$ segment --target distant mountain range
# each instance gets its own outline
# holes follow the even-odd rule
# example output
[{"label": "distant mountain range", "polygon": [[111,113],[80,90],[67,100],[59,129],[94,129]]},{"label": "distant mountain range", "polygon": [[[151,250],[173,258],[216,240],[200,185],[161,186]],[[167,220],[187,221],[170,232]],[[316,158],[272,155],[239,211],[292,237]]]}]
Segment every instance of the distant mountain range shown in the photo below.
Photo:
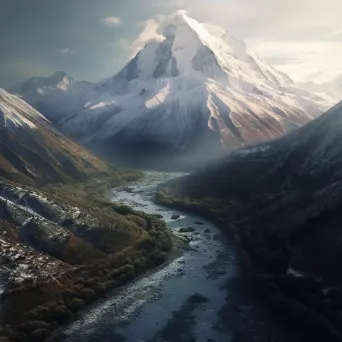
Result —
[{"label": "distant mountain range", "polygon": [[115,76],[98,83],[76,82],[65,73],[59,72],[48,78],[34,78],[10,90],[39,110],[62,130],[101,155],[114,159],[130,159],[148,166],[148,160],[181,160],[190,159],[202,162],[216,157],[225,151],[278,137],[312,120],[330,107],[329,101],[295,85],[289,77],[268,64],[238,40],[219,27],[198,22],[183,13],[177,13],[160,22],[157,39],[152,40]]},{"label": "distant mountain range", "polygon": [[30,105],[17,97],[1,89],[0,90],[0,177],[28,184],[46,182],[56,182],[74,178],[74,180],[95,171],[99,172],[106,170],[106,164],[93,156],[82,147],[78,145],[65,135],[56,129],[45,117]]},{"label": "distant mountain range", "polygon": [[313,81],[309,81],[297,83],[297,85],[316,95],[324,98],[330,103],[335,104],[342,100],[342,77],[336,77],[333,82],[318,83]]},{"label": "distant mountain range", "polygon": [[[342,172],[342,102],[340,102],[323,115],[297,130],[279,139],[235,151],[229,156],[213,167],[209,167],[193,176],[194,182],[188,183],[189,191],[193,188],[194,193],[219,197],[224,197],[229,193],[235,193],[241,196],[260,196],[264,193],[269,193],[281,197],[281,202],[276,201],[275,206],[283,205],[291,207],[299,199],[298,205],[302,205],[300,197],[291,197],[291,191],[298,191],[297,195],[301,192],[310,192],[313,197],[309,205],[316,206],[316,198],[322,201],[322,206],[333,207],[341,200],[337,194],[341,188]],[[325,197],[327,193],[331,195],[336,191],[336,196]],[[196,189],[195,184],[202,184]]]}]

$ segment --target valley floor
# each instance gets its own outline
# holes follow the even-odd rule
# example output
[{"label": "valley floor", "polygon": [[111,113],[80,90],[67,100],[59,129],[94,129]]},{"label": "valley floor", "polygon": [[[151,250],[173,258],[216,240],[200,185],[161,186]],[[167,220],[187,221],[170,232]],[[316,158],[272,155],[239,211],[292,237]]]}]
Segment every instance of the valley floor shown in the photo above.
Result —
[{"label": "valley floor", "polygon": [[[131,206],[136,210],[142,210],[148,213],[160,213],[166,221],[168,228],[176,235],[189,240],[190,249],[185,249],[181,254],[175,255],[168,263],[113,292],[105,299],[84,311],[79,320],[71,324],[57,337],[51,341],[126,341],[130,342],[147,341],[155,341],[184,342],[188,341],[257,342],[265,341],[284,342],[303,342],[308,341],[306,336],[296,331],[284,320],[266,307],[255,298],[240,276],[240,267],[233,243],[213,224],[206,220],[182,211],[169,209],[153,202],[157,185],[182,175],[180,174],[148,173],[145,178],[128,187],[114,189],[113,199]],[[191,227],[195,229],[192,233],[178,233],[180,228]],[[171,220],[172,215],[179,215],[179,219]]]}]

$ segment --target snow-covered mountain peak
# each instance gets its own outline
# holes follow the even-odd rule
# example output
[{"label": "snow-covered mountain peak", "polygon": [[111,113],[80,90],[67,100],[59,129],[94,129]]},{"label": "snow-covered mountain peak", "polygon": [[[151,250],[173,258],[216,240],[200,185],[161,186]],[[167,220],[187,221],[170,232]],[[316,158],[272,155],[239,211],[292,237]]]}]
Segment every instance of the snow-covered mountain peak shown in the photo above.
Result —
[{"label": "snow-covered mountain peak", "polygon": [[[232,149],[281,136],[313,119],[330,107],[330,103],[306,90],[296,86],[288,76],[277,70],[260,58],[241,41],[215,25],[201,23],[182,12],[158,20],[155,31],[142,49],[123,68],[118,74],[91,86],[76,82],[65,91],[49,86],[41,87],[34,94],[21,92],[24,98],[64,131],[105,156],[120,155],[134,159],[149,153],[154,159],[157,153],[163,158],[168,155],[180,155],[198,159],[219,154],[227,148]],[[57,72],[52,78],[63,82],[67,76]]]},{"label": "snow-covered mountain peak", "polygon": [[30,96],[36,95],[41,96],[47,94],[59,92],[66,92],[73,91],[86,88],[89,88],[91,84],[87,82],[81,82],[77,81],[72,77],[65,72],[62,71],[58,71],[53,74],[47,77],[33,77],[24,82],[21,83],[14,87],[9,89],[11,93],[20,95],[25,97],[25,95]]},{"label": "snow-covered mountain peak", "polygon": [[58,71],[47,77],[33,77],[7,90],[11,93],[14,94],[23,99],[30,104],[40,112],[44,114],[49,120],[55,118],[57,111],[63,117],[65,114],[63,110],[65,103],[73,102],[73,99],[76,99],[94,87],[93,83],[82,81],[77,81],[65,72],[61,71]]},{"label": "snow-covered mountain peak", "polygon": [[66,73],[62,71],[58,71],[48,78],[46,83],[45,86],[50,86],[55,87],[61,90],[66,91],[75,83],[75,80],[70,76]]},{"label": "snow-covered mountain peak", "polygon": [[248,49],[243,41],[237,39],[221,28],[214,25],[199,22],[182,11],[162,19],[158,23],[155,34],[158,39],[151,39],[139,53],[127,65],[113,81],[109,80],[108,85],[115,83],[117,85],[120,78],[120,93],[122,89],[124,80],[128,82],[137,79],[163,78],[188,76],[215,80],[228,85],[240,88],[246,86],[241,81],[256,85],[263,83],[273,87],[275,83],[278,87],[294,84],[288,76],[276,70],[259,57],[252,51]]}]

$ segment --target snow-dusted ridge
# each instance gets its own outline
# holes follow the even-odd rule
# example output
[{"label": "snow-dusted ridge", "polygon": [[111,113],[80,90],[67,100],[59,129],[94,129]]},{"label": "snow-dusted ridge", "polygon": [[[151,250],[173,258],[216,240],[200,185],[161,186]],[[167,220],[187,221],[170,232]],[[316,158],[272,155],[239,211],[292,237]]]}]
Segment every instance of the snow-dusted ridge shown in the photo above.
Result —
[{"label": "snow-dusted ridge", "polygon": [[36,122],[42,125],[50,124],[44,116],[31,106],[24,101],[0,88],[0,125],[6,128],[11,130],[11,125],[16,127],[21,126],[33,129],[37,128]]},{"label": "snow-dusted ridge", "polygon": [[11,180],[30,184],[37,181],[44,181],[48,182],[65,180],[71,177],[77,178],[92,168],[106,168],[105,163],[96,158],[83,148],[74,142],[57,128],[44,116],[34,108],[23,100],[12,94],[11,94],[0,88],[0,178],[10,179]]},{"label": "snow-dusted ridge", "polygon": [[85,144],[109,156],[118,153],[132,156],[144,154],[195,156],[201,158],[218,154],[224,146],[233,149],[280,136],[308,122],[328,109],[332,104],[322,98],[296,86],[288,76],[272,67],[260,58],[241,41],[235,38],[219,27],[209,24],[200,23],[183,12],[177,13],[161,20],[156,32],[157,39],[152,39],[145,46],[117,75],[94,85],[71,82],[69,76],[57,74],[64,79],[53,86],[49,77],[48,86],[32,88],[17,92],[65,131]]}]

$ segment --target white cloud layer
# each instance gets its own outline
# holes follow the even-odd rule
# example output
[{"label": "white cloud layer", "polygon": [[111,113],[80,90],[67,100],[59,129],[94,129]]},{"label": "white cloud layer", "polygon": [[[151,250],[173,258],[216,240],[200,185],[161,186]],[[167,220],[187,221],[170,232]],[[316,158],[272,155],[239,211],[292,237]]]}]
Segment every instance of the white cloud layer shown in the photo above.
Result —
[{"label": "white cloud layer", "polygon": [[116,16],[111,16],[109,17],[101,18],[100,20],[102,24],[106,26],[111,28],[120,26],[122,23],[123,22],[121,18]]}]

